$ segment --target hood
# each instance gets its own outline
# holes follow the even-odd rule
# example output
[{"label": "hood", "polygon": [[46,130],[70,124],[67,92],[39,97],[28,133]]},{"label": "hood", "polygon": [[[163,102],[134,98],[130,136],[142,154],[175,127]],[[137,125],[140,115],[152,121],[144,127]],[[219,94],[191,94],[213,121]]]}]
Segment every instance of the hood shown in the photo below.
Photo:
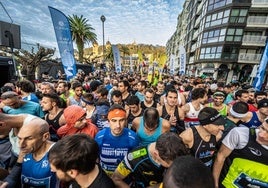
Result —
[{"label": "hood", "polygon": [[64,114],[63,112],[67,125],[71,125],[70,126],[74,125],[76,121],[80,119],[82,116],[86,114],[86,112],[82,107],[75,105],[70,105],[72,106],[68,106],[64,111]]}]

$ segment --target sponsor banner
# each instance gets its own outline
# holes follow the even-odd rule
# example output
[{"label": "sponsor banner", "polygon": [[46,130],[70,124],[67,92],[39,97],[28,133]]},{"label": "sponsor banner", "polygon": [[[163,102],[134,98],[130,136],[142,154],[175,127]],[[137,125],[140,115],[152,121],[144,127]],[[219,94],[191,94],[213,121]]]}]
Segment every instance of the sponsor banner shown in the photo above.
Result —
[{"label": "sponsor banner", "polygon": [[268,40],[267,40],[264,52],[258,69],[256,76],[254,80],[253,86],[256,90],[260,91],[262,89],[262,85],[264,80],[264,77],[266,70],[268,59]]},{"label": "sponsor banner", "polygon": [[69,80],[73,78],[76,74],[76,64],[75,64],[73,44],[70,27],[68,18],[60,11],[50,6],[48,7],[50,12],[53,24],[56,37],[61,59],[66,76],[67,80]]},{"label": "sponsor banner", "polygon": [[118,45],[112,45],[112,49],[114,58],[115,68],[115,72],[120,73],[122,71],[121,66],[120,56],[120,52],[117,46]]},{"label": "sponsor banner", "polygon": [[180,65],[179,73],[180,75],[184,75],[186,70],[186,51],[184,47],[180,45],[179,48]]}]

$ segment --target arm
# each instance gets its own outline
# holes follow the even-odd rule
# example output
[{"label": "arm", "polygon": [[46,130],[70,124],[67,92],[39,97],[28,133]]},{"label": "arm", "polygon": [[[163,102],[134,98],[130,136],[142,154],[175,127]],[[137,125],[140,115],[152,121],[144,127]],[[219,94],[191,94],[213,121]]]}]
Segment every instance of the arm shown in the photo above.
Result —
[{"label": "arm", "polygon": [[129,106],[128,105],[124,105],[126,106],[124,107],[126,111],[126,117],[128,117],[130,112]]},{"label": "arm", "polygon": [[188,128],[190,129],[187,129],[180,134],[179,137],[181,137],[181,138],[183,142],[186,146],[187,148],[191,148],[193,145],[193,134],[192,129]]},{"label": "arm", "polygon": [[181,109],[183,108],[178,107],[179,118],[180,120],[184,120],[185,115],[183,110]]},{"label": "arm", "polygon": [[112,178],[113,181],[117,188],[130,188],[130,186],[126,184],[123,180],[126,176],[124,176],[117,171],[119,170],[116,170],[113,174],[111,178]]},{"label": "arm", "polygon": [[162,122],[162,133],[169,132],[171,127],[170,122],[167,120],[163,119]]},{"label": "arm", "polygon": [[67,98],[66,103],[67,106],[70,106],[70,100],[71,99]]},{"label": "arm", "polygon": [[159,115],[160,118],[162,115],[162,106],[160,104],[157,108]]},{"label": "arm", "polygon": [[139,128],[140,121],[140,117],[136,117],[133,121],[132,124],[132,128],[131,126],[132,130],[134,130],[136,133]]},{"label": "arm", "polygon": [[181,101],[181,106],[185,105],[186,104],[186,100],[185,96],[181,93],[177,93],[180,95]]},{"label": "arm", "polygon": [[162,107],[164,105],[164,101],[165,95],[163,95],[160,97],[160,101],[159,102]]},{"label": "arm", "polygon": [[62,114],[60,118],[59,119],[59,125],[62,126],[66,124],[66,121],[63,114]]},{"label": "arm", "polygon": [[9,188],[13,188],[16,187],[17,182],[21,181],[20,180],[23,159],[25,155],[25,153],[20,152],[18,157],[17,162],[12,169],[10,173],[4,180],[4,182],[8,185],[5,187]]},{"label": "arm", "polygon": [[189,104],[186,103],[185,105],[181,107],[181,110],[183,114],[184,119],[185,117],[185,115],[189,112],[190,108]]},{"label": "arm", "polygon": [[233,151],[227,147],[223,144],[222,144],[215,160],[213,167],[213,176],[214,180],[215,188],[218,188],[219,186],[219,177],[225,160],[230,154]]}]

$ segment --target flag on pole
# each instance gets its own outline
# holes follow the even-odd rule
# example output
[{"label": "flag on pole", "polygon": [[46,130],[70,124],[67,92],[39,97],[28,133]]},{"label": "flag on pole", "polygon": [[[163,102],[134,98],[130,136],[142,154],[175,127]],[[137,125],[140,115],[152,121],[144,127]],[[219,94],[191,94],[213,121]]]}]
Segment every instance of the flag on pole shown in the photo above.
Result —
[{"label": "flag on pole", "polygon": [[159,77],[158,81],[162,81],[163,70],[167,60],[167,56],[166,55],[162,55],[159,60]]},{"label": "flag on pole", "polygon": [[73,44],[70,28],[69,21],[67,17],[60,11],[52,7],[48,6],[51,16],[57,41],[58,46],[63,66],[66,76],[67,80],[69,80],[73,78],[76,74],[76,64],[75,64]]},{"label": "flag on pole", "polygon": [[172,54],[170,57],[170,65],[169,63],[170,67],[170,75],[174,75],[175,71],[175,55]]},{"label": "flag on pole", "polygon": [[179,48],[180,63],[180,67],[179,72],[180,75],[184,75],[186,71],[186,52],[184,46],[180,45]]},{"label": "flag on pole", "polygon": [[262,85],[264,80],[264,77],[267,65],[268,59],[268,40],[267,40],[264,52],[262,56],[260,64],[258,69],[257,74],[254,80],[253,86],[255,89],[256,90],[260,91],[262,89]]},{"label": "flag on pole", "polygon": [[129,61],[130,59],[130,73],[133,73],[134,72],[133,68],[133,64],[132,57],[131,55]]},{"label": "flag on pole", "polygon": [[149,62],[148,72],[147,77],[148,82],[151,83],[153,80],[154,66],[154,62]]},{"label": "flag on pole", "polygon": [[112,49],[114,58],[115,68],[115,72],[120,73],[122,71],[121,67],[120,54],[119,50],[117,46],[118,45],[112,45]]}]

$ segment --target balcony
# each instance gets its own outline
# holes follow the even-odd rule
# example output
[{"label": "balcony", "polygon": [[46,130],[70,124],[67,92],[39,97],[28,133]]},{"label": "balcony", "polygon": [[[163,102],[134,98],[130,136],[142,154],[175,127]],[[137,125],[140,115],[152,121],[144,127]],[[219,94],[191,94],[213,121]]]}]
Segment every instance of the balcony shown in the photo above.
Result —
[{"label": "balcony", "polygon": [[268,37],[264,36],[256,36],[248,35],[244,35],[242,42],[242,45],[246,45],[257,46],[265,46],[266,38]]},{"label": "balcony", "polygon": [[191,52],[194,52],[196,50],[197,44],[198,43],[194,43],[191,47]]},{"label": "balcony", "polygon": [[193,35],[193,36],[192,40],[195,41],[196,41],[199,34],[199,32],[200,31],[196,30]]},{"label": "balcony", "polygon": [[268,17],[266,16],[249,16],[247,20],[247,27],[261,27],[265,28],[268,27]]},{"label": "balcony", "polygon": [[200,15],[201,13],[202,8],[204,3],[202,1],[198,6],[197,8],[196,15]]},{"label": "balcony", "polygon": [[242,63],[257,64],[260,62],[262,55],[262,54],[246,53],[240,53],[239,55],[238,62]]},{"label": "balcony", "polygon": [[268,6],[268,0],[252,0],[252,8],[267,8]]},{"label": "balcony", "polygon": [[189,58],[189,64],[193,64],[194,62],[194,56],[193,56]]},{"label": "balcony", "polygon": [[199,28],[200,23],[201,19],[201,16],[200,16],[196,19],[195,23],[194,28],[197,28],[195,29]]}]

